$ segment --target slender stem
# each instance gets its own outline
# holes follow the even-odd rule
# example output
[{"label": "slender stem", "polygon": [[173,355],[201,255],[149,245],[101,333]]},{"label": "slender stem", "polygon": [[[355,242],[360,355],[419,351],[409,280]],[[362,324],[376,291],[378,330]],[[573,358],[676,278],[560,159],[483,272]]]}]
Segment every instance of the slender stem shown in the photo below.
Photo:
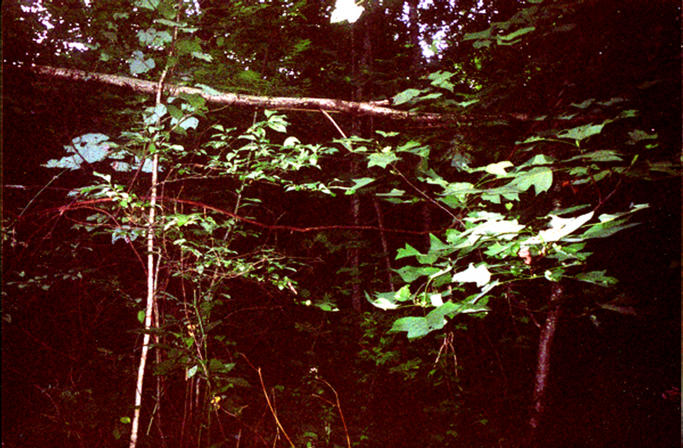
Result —
[{"label": "slender stem", "polygon": [[27,204],[18,215],[17,219],[21,218],[27,210],[42,192],[49,188],[50,185],[55,181],[63,174],[70,169],[65,169],[54,176],[31,198]]},{"label": "slender stem", "polygon": [[[140,416],[146,363],[150,344],[150,332],[156,296],[156,275],[154,250],[155,250],[155,228],[159,160],[158,153],[154,153],[152,161],[150,202],[149,207],[147,229],[147,298],[144,325],[144,333],[136,383],[134,415],[132,422],[129,448],[136,448],[138,437],[138,432]],[[168,71],[168,65],[163,71],[158,82],[155,102],[157,106],[161,103],[161,96],[163,89],[163,84]]]},{"label": "slender stem", "polygon": [[327,385],[331,389],[335,396],[335,400],[337,409],[338,409],[343,426],[347,443],[347,448],[351,448],[351,443],[349,434],[348,430],[342,410],[340,401],[339,396],[336,390],[330,383],[325,380],[321,378],[316,378],[320,381]]},{"label": "slender stem", "polygon": [[284,429],[278,418],[277,414],[272,404],[265,385],[260,368],[258,368],[257,371],[262,389],[268,405],[270,411],[273,416],[277,426],[284,436],[289,443],[292,448],[296,448],[294,444]]},{"label": "slender stem", "polygon": [[462,227],[463,224],[459,217],[452,212],[446,207],[442,205],[432,198],[419,188],[410,181],[403,173],[394,166],[395,172],[412,188],[419,194],[429,202],[445,212],[453,218],[455,222],[459,223]]},{"label": "slender stem", "polygon": [[343,138],[347,138],[346,134],[343,131],[333,118],[330,116],[328,112],[322,109],[320,110],[323,115],[330,120],[333,125],[337,130]]}]

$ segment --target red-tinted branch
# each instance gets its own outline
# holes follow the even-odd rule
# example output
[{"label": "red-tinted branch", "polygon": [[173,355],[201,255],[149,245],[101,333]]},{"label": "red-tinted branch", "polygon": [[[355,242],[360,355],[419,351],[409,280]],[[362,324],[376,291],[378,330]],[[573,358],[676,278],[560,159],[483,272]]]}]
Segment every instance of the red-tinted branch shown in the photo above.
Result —
[{"label": "red-tinted branch", "polygon": [[[381,228],[377,226],[363,225],[328,225],[304,227],[263,223],[259,221],[241,216],[230,211],[197,201],[159,196],[156,199],[161,202],[173,202],[180,203],[215,212],[253,226],[269,230],[281,230],[300,233],[335,230],[367,230],[418,235],[422,235],[432,233],[436,234],[442,231],[440,229],[424,230],[415,230],[388,228]],[[71,203],[55,208],[40,211],[40,214],[59,213],[60,216],[68,211],[89,208],[94,204],[105,203],[115,201],[111,198],[99,198],[80,201]]]}]

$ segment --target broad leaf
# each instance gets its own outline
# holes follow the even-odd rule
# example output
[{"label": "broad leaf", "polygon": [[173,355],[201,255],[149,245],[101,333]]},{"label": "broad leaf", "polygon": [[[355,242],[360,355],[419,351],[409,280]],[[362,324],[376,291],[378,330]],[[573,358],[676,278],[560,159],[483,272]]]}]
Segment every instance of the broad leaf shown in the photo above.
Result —
[{"label": "broad leaf", "polygon": [[533,185],[536,194],[540,194],[542,192],[548,191],[552,185],[553,179],[553,174],[551,169],[547,167],[536,167],[529,171],[518,174],[514,180],[508,185],[519,188],[522,192],[527,190]]},{"label": "broad leaf", "polygon": [[394,105],[398,105],[403,104],[409,102],[418,96],[423,92],[417,89],[408,89],[399,93],[393,97],[392,101]]},{"label": "broad leaf", "polygon": [[566,130],[556,135],[560,138],[566,138],[571,139],[576,141],[580,141],[592,136],[596,135],[601,133],[605,123],[600,124],[589,124],[581,126]]},{"label": "broad leaf", "polygon": [[572,218],[562,218],[557,216],[551,215],[550,227],[546,230],[539,232],[538,237],[542,242],[552,242],[557,241],[572,233],[587,222],[593,217],[593,212],[591,212]]},{"label": "broad leaf", "polygon": [[398,156],[392,152],[382,152],[368,155],[368,163],[367,167],[370,168],[374,166],[385,168],[390,164],[398,160]]},{"label": "broad leaf", "polygon": [[149,58],[145,59],[145,54],[137,49],[127,61],[128,62],[131,74],[140,74],[145,73],[155,68],[155,62],[153,58]]},{"label": "broad leaf", "polygon": [[610,286],[618,283],[617,279],[613,277],[605,275],[605,269],[600,271],[594,271],[583,273],[578,274],[575,278],[580,281],[596,284],[602,286]]},{"label": "broad leaf", "polygon": [[452,282],[466,283],[469,282],[476,283],[477,287],[482,287],[490,282],[491,278],[491,274],[488,269],[486,264],[481,264],[475,268],[474,263],[470,263],[467,269],[453,275]]}]

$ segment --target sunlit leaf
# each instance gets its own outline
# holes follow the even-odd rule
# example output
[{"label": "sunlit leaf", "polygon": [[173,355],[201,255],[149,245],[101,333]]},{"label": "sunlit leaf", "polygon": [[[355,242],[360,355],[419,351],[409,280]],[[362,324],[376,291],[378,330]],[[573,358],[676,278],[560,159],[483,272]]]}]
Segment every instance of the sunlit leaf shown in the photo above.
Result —
[{"label": "sunlit leaf", "polygon": [[489,283],[491,279],[491,274],[488,269],[486,264],[481,264],[475,268],[474,263],[470,263],[467,269],[453,275],[452,281],[464,283],[470,282],[475,283],[479,288]]},{"label": "sunlit leaf", "polygon": [[150,10],[154,10],[159,6],[160,2],[160,0],[136,0],[135,2],[135,6]]},{"label": "sunlit leaf", "polygon": [[532,27],[528,27],[522,28],[518,30],[507,35],[501,36],[496,36],[498,40],[507,41],[512,41],[517,38],[535,30],[535,27],[531,26]]},{"label": "sunlit leaf", "polygon": [[202,61],[208,62],[212,62],[213,58],[210,54],[198,51],[193,51],[195,52],[191,52],[191,56],[197,59],[204,60]]},{"label": "sunlit leaf", "polygon": [[556,135],[560,138],[566,138],[574,140],[579,141],[583,140],[587,138],[601,133],[605,123],[600,124],[589,124],[581,126],[566,130]]},{"label": "sunlit leaf", "polygon": [[127,61],[128,62],[131,74],[140,74],[145,73],[155,68],[155,62],[153,58],[149,58],[145,59],[145,55],[140,50],[135,50],[132,55]]},{"label": "sunlit leaf", "polygon": [[345,193],[347,195],[355,194],[357,190],[375,181],[375,178],[365,177],[357,179],[351,179],[354,183],[354,185],[349,188]]},{"label": "sunlit leaf", "polygon": [[403,248],[398,249],[397,254],[395,258],[397,260],[408,257],[422,255],[419,251],[409,244],[405,244],[407,245]]},{"label": "sunlit leaf", "polygon": [[514,180],[509,185],[517,187],[522,191],[526,191],[533,185],[536,194],[538,194],[549,190],[552,185],[553,179],[553,174],[551,169],[547,167],[536,167],[529,171],[518,174]]},{"label": "sunlit leaf", "polygon": [[195,117],[187,117],[178,124],[179,127],[185,130],[190,129],[196,129],[199,123],[199,120]]},{"label": "sunlit leaf", "polygon": [[488,165],[484,167],[484,171],[490,174],[492,174],[498,177],[503,177],[507,175],[506,169],[511,167],[514,165],[508,161],[500,161],[502,162],[493,163]]},{"label": "sunlit leaf", "polygon": [[334,9],[331,14],[330,21],[332,23],[339,23],[345,21],[352,23],[356,22],[364,11],[364,7],[356,4],[355,0],[336,0]]},{"label": "sunlit leaf", "polygon": [[373,153],[368,156],[368,168],[375,166],[386,168],[390,164],[398,160],[398,156],[392,152],[382,152],[378,153]]},{"label": "sunlit leaf", "polygon": [[407,339],[413,339],[428,335],[434,328],[430,327],[425,317],[416,317],[410,316],[401,318],[395,321],[389,332],[407,332]]},{"label": "sunlit leaf", "polygon": [[562,218],[558,216],[551,215],[550,227],[547,229],[539,232],[538,236],[542,242],[552,242],[557,241],[572,233],[587,222],[593,217],[593,212],[591,212],[572,218]]},{"label": "sunlit leaf", "polygon": [[191,378],[196,374],[198,370],[198,366],[196,364],[189,369],[187,370],[186,377],[187,379]]},{"label": "sunlit leaf", "polygon": [[421,94],[423,92],[420,90],[411,88],[403,91],[399,93],[393,97],[392,102],[394,105],[398,105],[403,104],[409,102]]}]

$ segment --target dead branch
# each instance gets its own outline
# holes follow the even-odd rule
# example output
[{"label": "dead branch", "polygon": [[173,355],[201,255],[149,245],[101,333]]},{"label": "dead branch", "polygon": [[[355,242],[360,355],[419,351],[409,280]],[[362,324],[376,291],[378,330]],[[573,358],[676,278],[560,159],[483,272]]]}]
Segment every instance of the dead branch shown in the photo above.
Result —
[{"label": "dead branch", "polygon": [[[277,110],[302,110],[314,112],[323,111],[382,117],[399,120],[408,120],[430,124],[459,123],[471,121],[471,117],[436,113],[404,111],[388,107],[389,100],[361,102],[324,98],[296,97],[281,97],[246,95],[227,92],[211,93],[204,89],[166,83],[163,90],[170,95],[186,94],[202,96],[209,103],[242,107],[256,107]],[[48,77],[87,82],[97,82],[114,86],[128,88],[139,93],[146,93],[152,95],[156,94],[157,82],[150,81],[124,76],[85,71],[76,69],[34,65],[27,69],[37,74]]]}]

